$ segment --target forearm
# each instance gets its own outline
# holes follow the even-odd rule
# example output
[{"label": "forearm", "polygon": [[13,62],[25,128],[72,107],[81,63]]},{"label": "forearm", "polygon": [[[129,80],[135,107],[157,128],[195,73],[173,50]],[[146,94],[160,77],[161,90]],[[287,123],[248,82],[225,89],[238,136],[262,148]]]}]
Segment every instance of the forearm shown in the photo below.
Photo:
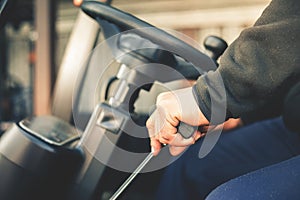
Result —
[{"label": "forearm", "polygon": [[[278,5],[282,0],[278,0],[269,6],[254,27],[244,30],[239,38],[230,45],[221,58],[220,65],[217,72],[211,72],[200,77],[194,87],[194,93],[198,101],[199,106],[205,116],[209,119],[211,115],[211,101],[218,101],[218,96],[210,94],[209,89],[214,88],[224,87],[226,98],[227,117],[237,117],[257,112],[264,113],[266,117],[279,114],[283,101],[286,92],[299,78],[300,70],[299,66],[300,56],[300,36],[299,3],[293,4],[291,0],[286,3],[282,3]],[[220,74],[222,78],[222,83],[216,80],[216,74]],[[259,116],[252,115],[255,118]]]}]

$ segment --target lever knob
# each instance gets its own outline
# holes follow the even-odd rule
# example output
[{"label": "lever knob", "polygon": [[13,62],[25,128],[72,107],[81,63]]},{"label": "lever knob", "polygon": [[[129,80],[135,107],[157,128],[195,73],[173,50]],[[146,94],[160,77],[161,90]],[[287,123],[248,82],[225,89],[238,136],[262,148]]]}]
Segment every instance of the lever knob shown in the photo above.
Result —
[{"label": "lever knob", "polygon": [[217,63],[218,58],[220,57],[228,46],[226,42],[227,41],[225,41],[219,37],[215,36],[209,36],[205,38],[204,42],[204,46],[205,48],[208,52],[208,56],[209,56]]}]

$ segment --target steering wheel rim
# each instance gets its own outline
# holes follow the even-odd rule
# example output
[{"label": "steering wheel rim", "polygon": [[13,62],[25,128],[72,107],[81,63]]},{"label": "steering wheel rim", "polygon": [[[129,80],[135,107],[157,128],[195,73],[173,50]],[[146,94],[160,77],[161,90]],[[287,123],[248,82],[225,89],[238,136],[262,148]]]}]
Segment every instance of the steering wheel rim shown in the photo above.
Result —
[{"label": "steering wheel rim", "polygon": [[122,28],[124,31],[129,30],[138,35],[145,38],[167,50],[171,51],[191,63],[199,69],[201,74],[211,70],[215,70],[217,68],[215,62],[210,58],[197,49],[193,47],[185,42],[162,30],[134,16],[130,14],[108,5],[97,1],[84,1],[81,8],[85,13],[96,20],[97,18],[101,18]]}]

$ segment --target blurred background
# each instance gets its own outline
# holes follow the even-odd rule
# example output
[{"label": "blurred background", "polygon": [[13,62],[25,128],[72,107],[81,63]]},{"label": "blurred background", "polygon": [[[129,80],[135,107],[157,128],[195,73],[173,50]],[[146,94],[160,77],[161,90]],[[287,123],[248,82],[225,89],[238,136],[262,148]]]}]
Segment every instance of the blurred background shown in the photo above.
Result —
[{"label": "blurred background", "polygon": [[[33,114],[42,115],[52,113],[64,119],[69,120],[72,101],[70,100],[72,95],[67,91],[72,91],[72,87],[66,85],[74,82],[74,75],[76,67],[82,60],[77,60],[73,57],[79,58],[78,53],[82,59],[99,40],[97,36],[102,31],[97,29],[98,25],[86,18],[79,7],[74,6],[73,0],[9,0],[9,7],[5,16],[5,25],[0,31],[0,131],[5,130],[12,122],[20,120]],[[230,44],[244,28],[251,26],[271,0],[212,0],[208,1],[198,0],[112,0],[111,5],[134,15],[160,28],[179,31],[201,44],[206,36],[211,35],[219,36]]]}]

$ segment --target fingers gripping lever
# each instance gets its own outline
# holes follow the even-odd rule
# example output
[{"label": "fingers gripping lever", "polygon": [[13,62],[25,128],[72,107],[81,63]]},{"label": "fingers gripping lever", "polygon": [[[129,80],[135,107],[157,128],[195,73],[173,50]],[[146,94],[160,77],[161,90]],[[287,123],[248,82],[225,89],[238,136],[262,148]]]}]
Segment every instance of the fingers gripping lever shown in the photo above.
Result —
[{"label": "fingers gripping lever", "polygon": [[[151,151],[141,163],[132,173],[118,189],[112,196],[109,200],[114,200],[118,198],[119,196],[128,186],[141,171],[149,162],[153,156],[153,154]],[[183,122],[180,122],[177,128],[177,132],[181,134],[183,138],[189,138],[193,135],[196,130],[199,130],[203,128],[199,128],[196,126],[192,126]]]}]

